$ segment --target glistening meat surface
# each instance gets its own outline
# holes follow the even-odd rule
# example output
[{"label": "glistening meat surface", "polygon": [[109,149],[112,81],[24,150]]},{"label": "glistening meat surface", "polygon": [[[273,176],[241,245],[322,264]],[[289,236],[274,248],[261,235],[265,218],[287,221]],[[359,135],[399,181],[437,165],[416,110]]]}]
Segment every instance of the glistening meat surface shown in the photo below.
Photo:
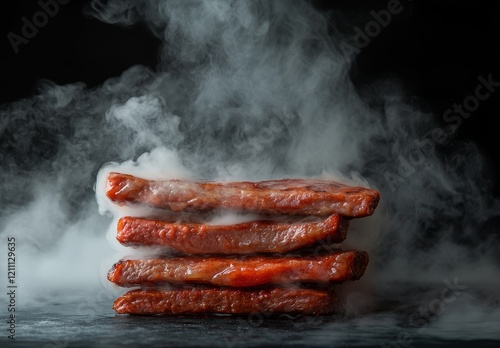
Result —
[{"label": "glistening meat surface", "polygon": [[147,205],[176,212],[183,211],[208,211],[216,209],[256,212],[264,214],[321,215],[339,214],[346,217],[360,217],[371,215],[374,211],[380,198],[379,192],[367,188],[347,186],[338,182],[318,179],[289,179],[254,182],[196,182],[181,180],[154,181],[138,178],[131,175],[116,173],[110,173],[107,178],[106,191],[108,198],[119,204],[133,203]]},{"label": "glistening meat surface", "polygon": [[123,260],[115,264],[108,273],[108,279],[119,286],[152,285],[164,283],[182,284],[187,283],[208,284],[217,286],[238,287],[249,287],[267,284],[280,284],[297,282],[336,283],[360,278],[363,274],[368,263],[368,254],[363,251],[343,251],[320,256],[298,257],[247,257],[243,258],[231,257],[196,257],[162,258],[139,260]]},{"label": "glistening meat surface", "polygon": [[345,239],[348,226],[348,220],[343,219],[336,215],[331,215],[327,217],[308,222],[291,222],[257,221],[232,225],[213,225],[189,223],[175,223],[141,218],[125,217],[119,220],[117,230],[117,240],[121,243],[128,246],[140,245],[145,246],[162,246],[169,247],[178,251],[191,254],[235,254],[258,253],[285,253],[327,238],[330,243],[340,243]]},{"label": "glistening meat surface", "polygon": [[162,314],[190,314],[211,313],[242,314],[255,312],[266,313],[295,313],[316,315],[333,313],[338,306],[338,300],[333,290],[323,291],[319,290],[275,288],[274,289],[258,290],[224,289],[185,289],[164,291],[160,290],[133,290],[120,297],[114,302],[113,309],[119,314],[141,314],[145,315]]}]

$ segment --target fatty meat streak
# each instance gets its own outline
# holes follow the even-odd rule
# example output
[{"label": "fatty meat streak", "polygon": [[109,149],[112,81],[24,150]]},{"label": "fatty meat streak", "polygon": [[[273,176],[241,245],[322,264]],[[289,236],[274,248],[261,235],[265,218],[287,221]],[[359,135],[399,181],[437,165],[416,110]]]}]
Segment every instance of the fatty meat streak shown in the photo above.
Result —
[{"label": "fatty meat streak", "polygon": [[214,286],[235,287],[243,288],[271,284],[289,284],[298,282],[329,283],[339,283],[349,280],[359,279],[363,274],[368,263],[368,254],[363,251],[343,251],[321,256],[295,257],[261,257],[257,256],[240,258],[234,257],[194,257],[160,258],[140,260],[123,260],[116,263],[108,273],[108,280],[120,286],[128,287],[139,285],[152,286],[163,283],[180,284],[205,284]]}]

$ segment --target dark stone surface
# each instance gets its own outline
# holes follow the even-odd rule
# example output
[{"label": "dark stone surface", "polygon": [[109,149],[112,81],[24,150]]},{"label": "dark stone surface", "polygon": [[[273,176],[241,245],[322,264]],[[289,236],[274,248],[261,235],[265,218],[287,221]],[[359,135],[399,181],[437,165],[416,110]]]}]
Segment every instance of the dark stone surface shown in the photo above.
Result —
[{"label": "dark stone surface", "polygon": [[288,347],[332,347],[347,346],[406,347],[413,346],[440,347],[453,346],[468,347],[485,346],[497,347],[500,342],[500,334],[496,334],[497,341],[493,340],[496,316],[494,308],[479,319],[473,316],[465,321],[457,320],[445,313],[461,306],[461,299],[449,304],[442,314],[437,315],[427,323],[417,326],[408,325],[408,319],[418,306],[414,301],[420,295],[431,301],[434,293],[424,290],[419,292],[407,292],[407,298],[396,297],[386,291],[386,298],[379,301],[377,307],[370,313],[346,316],[303,317],[284,315],[277,317],[269,317],[259,314],[239,316],[176,317],[160,316],[116,316],[111,308],[111,299],[95,301],[90,304],[88,300],[93,295],[83,294],[72,298],[71,302],[47,304],[30,310],[24,309],[17,311],[16,341],[7,340],[5,333],[0,338],[0,347],[42,347],[46,348],[79,347]]}]

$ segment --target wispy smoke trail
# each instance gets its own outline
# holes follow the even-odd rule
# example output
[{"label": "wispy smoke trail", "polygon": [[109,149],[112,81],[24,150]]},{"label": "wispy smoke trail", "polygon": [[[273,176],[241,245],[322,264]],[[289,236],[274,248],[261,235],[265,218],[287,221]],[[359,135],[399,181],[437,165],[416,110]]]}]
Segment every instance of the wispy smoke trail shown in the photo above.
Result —
[{"label": "wispy smoke trail", "polygon": [[[419,276],[414,264],[418,260],[423,279],[433,275],[428,269],[436,269],[436,276],[451,268],[457,270],[471,262],[494,257],[479,227],[494,214],[497,203],[488,196],[487,169],[475,144],[451,142],[445,151],[429,150],[425,134],[435,126],[433,116],[420,111],[396,81],[386,80],[356,89],[348,77],[349,64],[341,49],[341,33],[329,33],[326,18],[304,2],[174,1],[157,1],[152,3],[131,2],[125,7],[122,2],[110,2],[103,8],[94,3],[95,15],[104,21],[129,25],[139,21],[145,21],[164,42],[161,63],[162,74],[156,91],[179,118],[179,131],[184,137],[175,147],[190,169],[199,175],[212,176],[237,176],[255,179],[274,177],[320,175],[324,173],[341,173],[353,178],[362,178],[381,190],[389,221],[379,245],[376,260],[398,278],[404,278],[411,269],[413,278]],[[477,251],[486,248],[479,258]],[[460,254],[464,262],[456,261]],[[399,176],[396,182],[391,173]]]},{"label": "wispy smoke trail", "polygon": [[[435,127],[433,115],[421,112],[397,81],[387,80],[356,87],[349,78],[350,62],[341,51],[342,34],[331,29],[325,16],[303,1],[157,1],[93,1],[88,11],[102,21],[122,25],[144,22],[163,42],[158,72],[137,65],[95,89],[88,89],[81,83],[59,87],[47,81],[40,85],[36,96],[2,107],[0,120],[2,168],[0,193],[6,202],[2,207],[0,225],[2,237],[17,235],[32,256],[23,263],[26,288],[52,288],[42,275],[36,283],[27,278],[32,274],[49,274],[51,266],[64,273],[72,264],[88,271],[90,257],[98,263],[109,252],[104,237],[108,219],[97,215],[93,187],[98,170],[104,163],[134,160],[147,151],[166,159],[160,166],[171,173],[187,173],[199,179],[262,179],[285,177],[330,175],[376,187],[383,193],[378,215],[364,221],[353,221],[348,242],[370,249],[372,262],[369,271],[376,287],[391,281],[432,281],[460,275],[463,282],[481,282],[499,273],[498,246],[485,226],[498,212],[498,203],[489,194],[488,171],[476,146],[471,143],[450,140],[445,146],[434,146],[431,151],[425,135]],[[83,240],[81,258],[65,251]],[[81,275],[81,282],[96,283],[91,271]],[[143,160],[139,168],[159,162]]]}]

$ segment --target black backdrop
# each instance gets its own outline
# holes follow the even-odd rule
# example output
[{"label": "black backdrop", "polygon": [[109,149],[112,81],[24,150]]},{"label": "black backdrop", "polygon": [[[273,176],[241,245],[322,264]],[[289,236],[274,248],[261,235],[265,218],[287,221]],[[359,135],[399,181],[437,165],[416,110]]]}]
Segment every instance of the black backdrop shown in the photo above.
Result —
[{"label": "black backdrop", "polygon": [[[406,10],[397,16],[360,51],[350,72],[352,79],[360,89],[371,82],[388,76],[397,77],[405,85],[408,95],[414,95],[419,107],[434,114],[437,122],[442,123],[443,113],[455,103],[462,103],[465,98],[474,94],[478,76],[492,75],[494,81],[500,81],[500,27],[499,14],[494,1],[424,0],[400,0]],[[30,18],[41,8],[37,1],[0,0],[1,29],[0,52],[0,112],[12,102],[33,95],[39,79],[48,79],[60,85],[82,81],[90,87],[98,86],[111,77],[117,76],[132,65],[140,64],[156,69],[159,42],[143,25],[126,28],[105,24],[81,14],[86,2],[74,0],[60,6],[56,15],[27,42],[19,45],[17,54],[9,41],[9,33],[20,33],[23,25],[22,17]],[[79,332],[82,337],[77,341],[88,340],[90,346],[107,346],[126,341],[135,343],[147,337],[154,342],[170,342],[178,345],[188,337],[200,346],[209,345],[206,334],[231,336],[239,327],[230,326],[232,322],[213,322],[209,320],[157,321],[153,318],[135,318],[128,320],[112,317],[108,302],[100,307],[109,312],[109,316],[95,315],[83,320],[66,314],[61,316],[54,306],[48,315],[21,314],[25,324],[20,335],[30,336],[43,331],[43,340],[55,342],[77,342],[72,332]],[[500,179],[500,153],[497,142],[497,128],[500,106],[500,88],[489,98],[481,102],[478,109],[465,120],[456,134],[457,140],[475,142],[482,152],[491,170],[489,176]],[[387,8],[388,0],[343,0],[339,1],[314,1],[315,6],[330,13],[332,32],[339,30],[348,38],[355,38],[355,27],[362,28],[374,18],[370,11],[379,11]],[[13,162],[24,170],[38,160],[34,157],[50,155],[30,150],[18,142],[19,148],[3,145],[8,143],[9,132],[16,132],[17,124],[4,129],[0,118],[0,151],[29,152],[28,161]],[[284,337],[299,338],[305,334],[291,327],[287,332],[279,323],[274,331],[271,323],[271,331],[258,330],[260,342],[277,341],[282,345]],[[361,332],[350,326],[344,327],[350,340],[366,340]],[[11,197],[3,194],[5,190],[0,186],[0,218]],[[0,152],[0,174],[11,169],[5,164],[12,155]],[[55,148],[58,143],[41,135],[24,141],[33,142],[45,140]],[[389,342],[394,342],[401,329],[397,325],[392,332],[388,330]],[[497,215],[493,231],[487,225],[483,233],[500,233]],[[500,180],[495,180],[495,196],[500,197]],[[253,336],[236,336],[235,342],[248,341]],[[313,330],[310,339],[321,339],[322,335]],[[92,187],[88,185],[86,195],[93,196]],[[371,325],[369,330],[380,330],[381,326]],[[340,326],[334,326],[331,332],[335,334]],[[435,233],[432,229],[426,232],[429,236]],[[60,331],[67,335],[60,339]],[[471,341],[471,346],[482,341]],[[426,238],[431,244],[435,238]],[[475,333],[470,340],[479,338]],[[163,335],[150,335],[160,331]],[[466,239],[461,243],[466,244],[470,241]],[[11,185],[4,181],[0,185]]]},{"label": "black backdrop", "polygon": [[[493,1],[435,1],[401,0],[406,11],[392,18],[390,23],[360,51],[351,73],[354,82],[360,84],[386,76],[398,76],[406,85],[409,93],[417,96],[422,109],[434,112],[439,123],[444,112],[455,103],[461,103],[465,97],[472,94],[477,84],[477,77],[492,74],[493,80],[500,81],[499,11]],[[74,0],[60,6],[53,18],[49,19],[28,42],[19,44],[17,54],[9,39],[9,33],[21,34],[23,16],[29,19],[41,8],[37,1],[19,1],[7,0],[0,3],[1,26],[0,103],[5,104],[33,94],[38,80],[47,79],[59,84],[83,81],[90,87],[97,86],[110,77],[116,76],[134,64],[142,64],[156,69],[159,41],[143,25],[127,28],[105,24],[82,14],[87,2]],[[479,105],[458,131],[457,136],[460,140],[474,141],[482,151],[495,177],[500,177],[500,159],[497,143],[497,120],[500,107],[500,90]],[[314,5],[323,11],[334,11],[330,14],[332,25],[349,37],[355,37],[354,26],[361,28],[374,17],[369,12],[387,8],[388,1],[344,1],[314,1]],[[499,185],[495,184],[495,194],[500,195]]]}]

